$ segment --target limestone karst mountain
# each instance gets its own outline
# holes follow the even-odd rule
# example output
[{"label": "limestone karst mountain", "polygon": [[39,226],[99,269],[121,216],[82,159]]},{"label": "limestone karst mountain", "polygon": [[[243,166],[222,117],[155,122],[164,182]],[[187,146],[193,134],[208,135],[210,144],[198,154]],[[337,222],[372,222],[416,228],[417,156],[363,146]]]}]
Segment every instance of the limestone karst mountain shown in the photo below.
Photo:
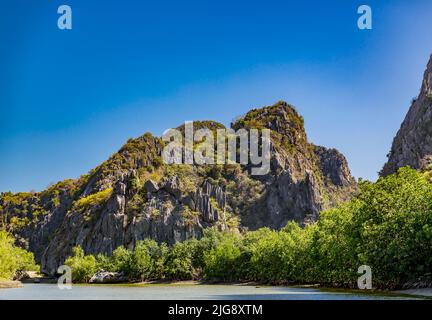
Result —
[{"label": "limestone karst mountain", "polygon": [[413,100],[412,104],[394,140],[388,157],[388,161],[384,166],[381,172],[382,177],[388,175],[394,172],[399,168],[408,165],[415,169],[423,169],[429,166],[432,162],[432,54],[425,72],[419,96]]},{"label": "limestone karst mountain", "polygon": [[[316,146],[308,142],[302,118],[293,107],[282,101],[272,106],[252,110],[232,124],[232,129],[265,128],[271,129],[271,159],[270,172],[263,176],[251,176],[247,165],[168,165],[163,163],[161,157],[164,141],[147,133],[136,139],[130,139],[120,150],[99,166],[79,179],[62,181],[39,193],[3,193],[0,197],[0,223],[16,236],[18,244],[34,252],[43,272],[52,275],[70,254],[73,247],[79,245],[88,253],[94,254],[101,253],[109,254],[120,245],[132,249],[138,240],[149,238],[170,244],[193,237],[201,237],[205,228],[213,226],[220,229],[255,229],[265,226],[280,230],[290,219],[305,224],[315,221],[321,211],[349,198],[356,189],[356,182],[350,173],[346,159],[337,150]],[[195,127],[223,128],[223,125],[211,121],[195,122]]]}]

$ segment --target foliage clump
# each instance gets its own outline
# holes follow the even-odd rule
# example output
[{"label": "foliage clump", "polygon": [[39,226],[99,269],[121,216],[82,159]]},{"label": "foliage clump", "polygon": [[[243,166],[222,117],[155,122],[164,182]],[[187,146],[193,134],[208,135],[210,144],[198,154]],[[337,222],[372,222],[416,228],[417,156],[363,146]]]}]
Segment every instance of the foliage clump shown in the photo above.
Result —
[{"label": "foliage clump", "polygon": [[8,233],[4,231],[0,231],[0,279],[5,279],[10,280],[13,278],[17,271],[38,271],[39,269],[35,262],[33,253],[29,252],[14,245],[14,238]]},{"label": "foliage clump", "polygon": [[94,194],[92,194],[86,197],[83,197],[76,201],[74,205],[75,209],[80,210],[86,209],[93,206],[102,204],[103,203],[112,195],[113,190],[112,188],[108,188],[106,189],[101,191]]},{"label": "foliage clump", "polygon": [[77,282],[88,282],[91,278],[98,270],[96,258],[92,255],[85,255],[83,249],[78,246],[73,248],[73,255],[68,258],[64,263],[65,265],[69,266],[72,270],[72,281]]}]

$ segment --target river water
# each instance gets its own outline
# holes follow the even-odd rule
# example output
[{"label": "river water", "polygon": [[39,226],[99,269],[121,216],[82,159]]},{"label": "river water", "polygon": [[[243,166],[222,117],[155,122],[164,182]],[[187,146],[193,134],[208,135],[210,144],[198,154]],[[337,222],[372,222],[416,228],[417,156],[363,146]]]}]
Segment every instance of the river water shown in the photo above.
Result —
[{"label": "river water", "polygon": [[236,285],[211,285],[181,284],[169,285],[165,284],[138,285],[75,285],[69,290],[65,289],[61,290],[54,284],[24,284],[23,288],[4,289],[0,289],[0,300],[18,299],[23,300],[96,300],[102,299],[113,300],[213,300],[223,300],[360,300],[371,299],[375,300],[392,299],[407,299],[406,297],[370,294],[366,294],[336,291],[328,291],[312,288],[284,287],[258,286]]}]

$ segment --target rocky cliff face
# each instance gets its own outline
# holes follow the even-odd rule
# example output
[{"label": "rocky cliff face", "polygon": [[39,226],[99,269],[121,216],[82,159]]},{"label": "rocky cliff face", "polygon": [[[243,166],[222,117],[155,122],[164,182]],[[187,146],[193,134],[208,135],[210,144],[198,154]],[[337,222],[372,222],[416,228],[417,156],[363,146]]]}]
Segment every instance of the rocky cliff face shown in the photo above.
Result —
[{"label": "rocky cliff face", "polygon": [[[254,229],[265,226],[277,229],[281,228],[292,219],[303,225],[315,221],[322,210],[333,206],[339,201],[347,200],[356,189],[356,183],[350,174],[346,160],[337,150],[319,147],[309,143],[304,129],[302,117],[288,103],[280,102],[272,106],[253,110],[231,125],[233,129],[266,128],[271,129],[271,171],[263,176],[251,176],[249,165],[165,165],[160,157],[164,144],[160,139],[149,134],[130,140],[116,153],[101,165],[79,179],[60,182],[40,193],[3,193],[0,197],[0,222],[17,237],[18,244],[34,251],[44,273],[54,274],[76,245],[80,245],[86,253],[110,253],[119,246],[133,248],[137,241],[147,238],[170,244],[193,237],[201,237],[205,228],[213,226],[220,230],[231,229]],[[196,128],[208,127],[213,130],[225,126],[209,121],[193,123]]]},{"label": "rocky cliff face", "polygon": [[249,211],[245,211],[240,214],[243,226],[254,229],[265,226],[277,229],[282,228],[289,220],[294,220],[303,225],[315,221],[318,217],[320,211],[334,206],[337,202],[348,200],[356,188],[356,183],[350,173],[347,162],[344,156],[334,149],[319,147],[309,143],[304,128],[304,120],[291,106],[284,102],[279,102],[278,104],[262,109],[250,111],[245,117],[233,124],[233,129],[246,128],[267,128],[271,130],[271,172],[264,177],[254,177],[263,183],[263,192]]},{"label": "rocky cliff face", "polygon": [[412,104],[394,140],[388,157],[388,161],[381,171],[381,175],[385,176],[394,172],[400,167],[408,165],[415,169],[421,169],[425,168],[432,163],[432,55],[425,71],[420,93],[417,99],[414,99]]}]

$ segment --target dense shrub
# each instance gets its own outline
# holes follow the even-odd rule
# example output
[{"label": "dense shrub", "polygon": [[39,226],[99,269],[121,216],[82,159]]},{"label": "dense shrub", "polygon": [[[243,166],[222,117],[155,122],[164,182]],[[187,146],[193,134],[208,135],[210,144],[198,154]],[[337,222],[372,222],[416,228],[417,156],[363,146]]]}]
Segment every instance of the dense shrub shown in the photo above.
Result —
[{"label": "dense shrub", "polygon": [[204,253],[204,277],[211,280],[214,279],[227,281],[238,280],[241,270],[242,242],[240,236],[235,234],[227,233],[217,245],[217,246]]},{"label": "dense shrub", "polygon": [[96,258],[92,255],[85,255],[83,249],[78,246],[73,248],[73,255],[66,260],[64,264],[68,266],[72,269],[72,280],[75,282],[88,282],[92,276],[96,273],[98,268]]},{"label": "dense shrub", "polygon": [[179,242],[174,245],[171,249],[168,255],[166,263],[166,277],[170,279],[180,280],[184,280],[193,279],[198,276],[200,271],[194,260],[197,255],[197,251],[199,248],[199,241],[195,239],[191,239],[183,242]]},{"label": "dense shrub", "polygon": [[138,279],[142,281],[147,280],[164,278],[165,272],[165,263],[168,252],[168,248],[165,244],[159,245],[153,240],[146,239],[146,240],[138,242],[134,250],[130,255],[129,266],[126,271],[129,276],[133,279]]},{"label": "dense shrub", "polygon": [[130,272],[130,264],[132,253],[132,252],[127,250],[125,247],[121,246],[114,250],[114,251],[110,261],[111,261],[112,265],[111,269],[107,268],[105,269],[110,270],[116,272],[124,271],[126,272]]},{"label": "dense shrub", "polygon": [[15,246],[14,243],[14,239],[11,235],[4,231],[0,231],[0,279],[12,279],[17,271],[38,271],[39,269],[35,262],[33,253],[24,250]]},{"label": "dense shrub", "polygon": [[248,233],[245,238],[244,241],[249,254],[250,266],[246,273],[251,280],[255,280],[266,281],[280,279],[282,278],[282,272],[284,271],[283,258],[282,252],[284,244],[278,232],[265,228],[260,230]]}]

